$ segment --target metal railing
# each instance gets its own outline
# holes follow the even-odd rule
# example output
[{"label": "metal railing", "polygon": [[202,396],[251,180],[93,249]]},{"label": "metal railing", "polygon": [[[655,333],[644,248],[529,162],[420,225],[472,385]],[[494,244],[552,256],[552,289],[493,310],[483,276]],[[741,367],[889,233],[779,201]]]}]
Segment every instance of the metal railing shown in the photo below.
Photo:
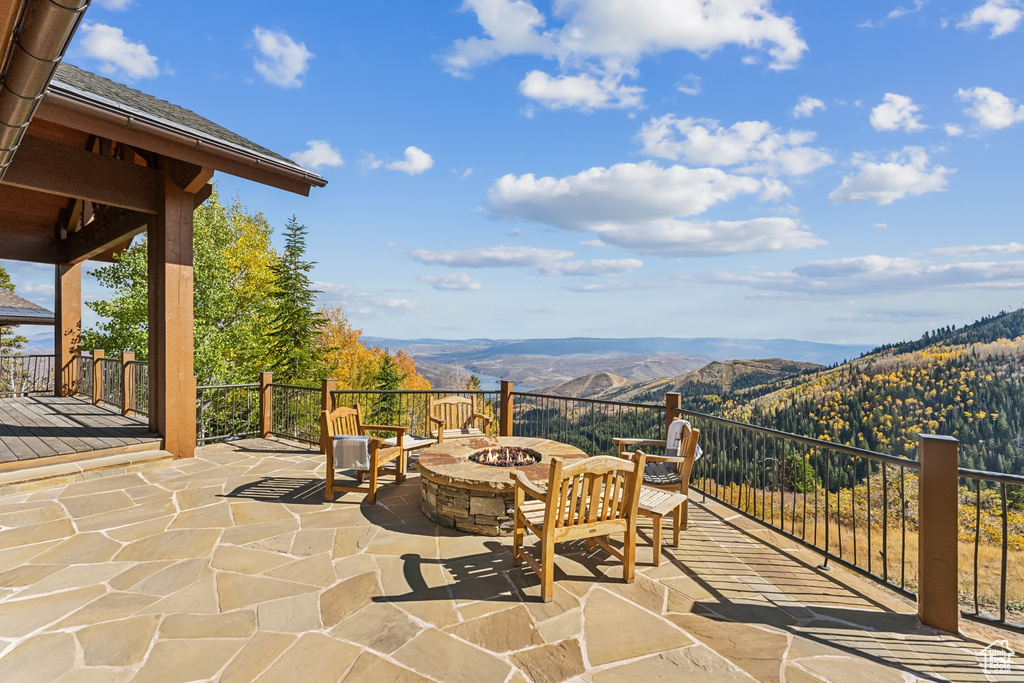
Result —
[{"label": "metal railing", "polygon": [[322,392],[319,388],[294,385],[272,383],[271,434],[307,443],[318,444],[320,439],[320,415]]},{"label": "metal railing", "polygon": [[54,355],[2,355],[0,359],[0,396],[22,396],[37,393],[52,392],[54,388]]},{"label": "metal railing", "polygon": [[429,420],[429,400],[453,396],[463,396],[475,399],[476,410],[491,418],[490,427],[490,435],[497,435],[500,403],[500,391],[438,390],[377,390],[355,391],[332,391],[332,408],[359,405],[364,423],[408,427],[411,433],[417,435],[426,435],[430,433]]},{"label": "metal railing", "polygon": [[100,363],[100,376],[101,382],[100,397],[103,402],[112,406],[121,407],[123,398],[122,363],[119,359],[107,358],[101,358],[96,361]]},{"label": "metal railing", "polygon": [[134,379],[134,397],[133,406],[128,406],[140,415],[149,415],[149,367],[147,361],[128,361],[129,372],[133,373]]},{"label": "metal railing", "polygon": [[243,384],[239,385],[210,385],[197,387],[197,442],[201,444],[257,436],[259,435],[259,384]]},{"label": "metal railing", "polygon": [[615,454],[613,438],[663,439],[665,431],[665,406],[564,397],[553,395],[513,392],[513,415],[512,432],[514,436],[547,438],[569,444],[581,449],[589,455]]},{"label": "metal railing", "polygon": [[1017,630],[1024,630],[1021,618],[1024,614],[1024,512],[1024,476],[1003,474],[959,468],[959,537],[960,601],[963,617],[1009,626]]},{"label": "metal railing", "polygon": [[79,379],[77,392],[79,394],[92,397],[93,392],[93,375],[94,359],[90,356],[81,356],[79,360]]},{"label": "metal railing", "polygon": [[701,432],[700,443],[704,456],[694,464],[690,487],[764,523],[785,536],[824,554],[823,568],[832,561],[866,575],[909,597],[915,594],[917,575],[917,471],[920,466],[916,461],[684,410],[682,416]]}]

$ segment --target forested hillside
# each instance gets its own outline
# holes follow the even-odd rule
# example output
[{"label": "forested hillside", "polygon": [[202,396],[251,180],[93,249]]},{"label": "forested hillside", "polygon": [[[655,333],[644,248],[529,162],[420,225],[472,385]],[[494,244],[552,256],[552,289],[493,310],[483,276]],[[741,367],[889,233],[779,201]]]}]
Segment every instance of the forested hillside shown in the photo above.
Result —
[{"label": "forested hillside", "polygon": [[695,410],[713,413],[787,431],[901,456],[916,457],[918,432],[952,435],[961,441],[961,466],[1024,474],[1024,335],[1024,309],[991,317],[959,329],[948,328],[927,333],[921,340],[885,346],[850,363],[778,384],[722,393],[716,391],[683,397],[684,404]]}]

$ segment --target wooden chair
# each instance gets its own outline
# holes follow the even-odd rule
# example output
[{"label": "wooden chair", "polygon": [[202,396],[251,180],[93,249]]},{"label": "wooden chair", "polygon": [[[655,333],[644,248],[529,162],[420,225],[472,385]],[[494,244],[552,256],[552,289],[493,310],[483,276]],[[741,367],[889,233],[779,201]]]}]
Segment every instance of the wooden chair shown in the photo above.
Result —
[{"label": "wooden chair", "polygon": [[[519,566],[524,560],[541,578],[541,597],[546,602],[552,601],[555,543],[586,538],[589,546],[599,545],[623,562],[623,577],[628,584],[634,581],[637,508],[645,455],[638,451],[630,461],[608,456],[597,456],[565,466],[560,458],[552,458],[547,491],[530,482],[519,469],[509,474],[515,481],[515,503],[513,549],[513,564]],[[522,547],[527,529],[541,539],[541,554],[539,562]],[[621,553],[608,542],[609,534],[624,532],[624,545]]]},{"label": "wooden chair", "polygon": [[[696,459],[700,430],[693,429],[687,420],[675,419],[669,427],[667,440],[653,440],[622,438],[614,438],[612,442],[618,446],[619,457],[628,457],[630,451],[638,446],[659,446],[665,449],[664,455],[647,455],[643,478],[644,488],[650,487],[678,493],[682,498],[669,499],[677,502],[673,515],[673,546],[679,547],[681,530],[688,527],[688,490],[693,464]],[[660,564],[661,522],[668,501],[664,497],[642,492],[638,513],[653,519],[655,523],[654,537],[655,553],[655,565]]]},{"label": "wooden chair", "polygon": [[[488,435],[491,418],[477,411],[475,397],[449,396],[439,399],[431,398],[429,406],[429,436],[441,443],[446,439]],[[478,419],[483,427],[479,429],[474,426]]]},{"label": "wooden chair", "polygon": [[[325,497],[327,501],[332,501],[336,492],[368,492],[368,504],[375,504],[378,484],[378,476],[385,473],[384,465],[396,460],[394,471],[396,484],[405,480],[407,463],[403,440],[407,427],[402,427],[362,424],[360,406],[356,404],[353,408],[343,407],[330,411],[324,410],[321,415],[321,436],[326,454],[326,476]],[[384,431],[395,432],[397,445],[388,447],[383,438],[369,437],[370,467],[368,471],[357,471],[357,484],[363,484],[365,474],[369,473],[369,489],[361,486],[343,486],[335,484],[334,451],[334,437],[342,435],[349,436],[364,436],[369,431]]]}]

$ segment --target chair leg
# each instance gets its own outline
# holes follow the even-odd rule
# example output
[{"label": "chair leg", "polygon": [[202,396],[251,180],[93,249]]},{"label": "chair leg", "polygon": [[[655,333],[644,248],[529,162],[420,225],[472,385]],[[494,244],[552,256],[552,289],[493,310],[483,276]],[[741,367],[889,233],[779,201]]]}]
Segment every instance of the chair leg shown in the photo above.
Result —
[{"label": "chair leg", "polygon": [[376,500],[378,473],[378,469],[374,461],[371,468],[369,477],[370,481],[369,486],[370,487],[368,501],[370,505],[375,505]]},{"label": "chair leg", "polygon": [[681,524],[683,530],[688,528],[688,498],[682,505],[682,520]]},{"label": "chair leg", "polygon": [[521,522],[518,514],[515,514],[514,519],[513,548],[513,566],[521,566],[523,562],[522,557],[522,550],[525,534],[525,527]]},{"label": "chair leg", "polygon": [[402,483],[406,479],[408,451],[403,451],[397,459],[396,468],[397,469],[396,476],[396,483]]},{"label": "chair leg", "polygon": [[326,501],[332,501],[334,497],[333,485],[334,483],[334,474],[333,463],[330,456],[328,456],[326,472],[325,490],[324,492]]},{"label": "chair leg", "polygon": [[655,516],[653,519],[653,540],[654,566],[660,566],[661,558],[662,532],[662,516]]},{"label": "chair leg", "polygon": [[636,520],[634,519],[630,521],[625,536],[623,550],[623,574],[624,578],[627,583],[633,583],[635,576],[636,533],[637,535]]},{"label": "chair leg", "polygon": [[554,543],[549,541],[542,542],[541,551],[541,597],[544,602],[551,602],[553,598],[554,551]]},{"label": "chair leg", "polygon": [[684,501],[681,505],[677,507],[673,514],[673,524],[674,546],[678,548],[680,541],[681,529],[686,528],[687,524],[686,520],[687,512],[687,507],[688,501]]}]

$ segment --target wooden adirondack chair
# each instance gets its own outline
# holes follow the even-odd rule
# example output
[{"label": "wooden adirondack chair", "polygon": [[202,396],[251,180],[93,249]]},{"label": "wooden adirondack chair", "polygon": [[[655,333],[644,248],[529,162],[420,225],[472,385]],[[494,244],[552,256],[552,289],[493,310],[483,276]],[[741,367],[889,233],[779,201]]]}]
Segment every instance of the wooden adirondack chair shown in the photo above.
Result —
[{"label": "wooden adirondack chair", "polygon": [[673,510],[673,545],[679,547],[681,530],[688,527],[688,490],[693,464],[696,460],[700,430],[693,429],[688,421],[676,418],[669,426],[666,440],[652,440],[625,438],[614,438],[613,443],[618,446],[619,457],[629,457],[629,453],[638,446],[651,446],[664,448],[664,455],[647,455],[643,478],[644,490],[649,487],[674,492],[683,497],[667,500],[663,497],[642,491],[638,514],[653,518],[655,523],[655,563],[660,564],[661,520],[670,501],[678,501]]},{"label": "wooden adirondack chair", "polygon": [[[518,567],[524,560],[541,578],[541,597],[546,602],[552,601],[555,543],[586,538],[589,546],[597,544],[622,561],[624,578],[627,583],[634,581],[637,507],[646,455],[638,451],[629,461],[609,456],[596,456],[565,466],[560,458],[552,458],[548,486],[546,491],[533,484],[519,469],[509,474],[515,481],[515,507],[513,549],[513,563]],[[526,529],[532,532],[541,539],[541,556],[538,563],[523,547]],[[624,546],[621,552],[608,543],[608,535],[624,532]]]},{"label": "wooden adirondack chair", "polygon": [[[396,484],[405,480],[407,463],[403,440],[407,427],[402,427],[362,424],[360,406],[356,404],[353,408],[343,407],[330,411],[324,410],[321,415],[321,436],[326,454],[326,475],[325,498],[332,501],[336,492],[367,492],[369,505],[375,504],[378,484],[378,476],[385,473],[384,465],[395,460],[394,472]],[[357,482],[360,486],[345,486],[335,484],[334,452],[334,437],[339,435],[352,436],[364,436],[369,431],[387,431],[396,433],[396,445],[388,446],[383,438],[369,437],[370,468],[366,471],[357,471]],[[369,489],[362,486],[366,473],[369,475]]]},{"label": "wooden adirondack chair", "polygon": [[[440,399],[431,398],[429,409],[429,426],[430,436],[441,443],[446,439],[488,435],[491,418],[477,411],[475,397],[448,396]],[[483,428],[476,428],[475,424],[479,420]]]}]

